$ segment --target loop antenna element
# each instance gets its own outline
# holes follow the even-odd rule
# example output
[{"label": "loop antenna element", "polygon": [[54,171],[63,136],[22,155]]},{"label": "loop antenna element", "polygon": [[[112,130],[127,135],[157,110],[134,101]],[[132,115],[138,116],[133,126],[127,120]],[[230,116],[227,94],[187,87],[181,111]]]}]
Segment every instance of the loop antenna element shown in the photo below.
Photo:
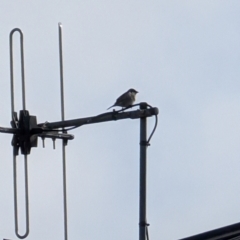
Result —
[{"label": "loop antenna element", "polygon": [[[13,150],[13,172],[14,194],[14,205],[15,227],[15,233],[18,238],[23,239],[27,237],[29,233],[29,207],[28,186],[28,168],[27,155],[24,155],[24,166],[25,194],[25,213],[26,229],[24,234],[20,235],[18,231],[18,214],[17,181],[17,174],[16,155]],[[14,67],[13,60],[13,35],[15,32],[19,32],[20,36],[20,42],[21,64],[21,68],[22,90],[22,106],[23,110],[26,110],[25,95],[25,84],[24,63],[24,56],[23,39],[23,35],[22,31],[18,28],[14,28],[10,33],[10,71],[11,93],[11,111],[13,123],[14,121],[17,127],[18,121],[16,115],[17,115],[14,108],[14,72],[13,65]]]}]

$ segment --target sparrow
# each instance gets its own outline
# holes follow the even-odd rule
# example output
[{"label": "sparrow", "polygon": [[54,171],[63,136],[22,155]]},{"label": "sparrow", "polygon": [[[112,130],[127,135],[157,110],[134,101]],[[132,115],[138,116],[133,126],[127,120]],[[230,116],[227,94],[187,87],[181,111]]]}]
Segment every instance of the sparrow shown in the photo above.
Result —
[{"label": "sparrow", "polygon": [[107,110],[115,106],[119,106],[123,108],[129,107],[130,106],[134,103],[136,95],[139,92],[137,91],[136,90],[131,88],[132,89],[130,89],[126,92],[121,95],[112,106],[107,109]]}]

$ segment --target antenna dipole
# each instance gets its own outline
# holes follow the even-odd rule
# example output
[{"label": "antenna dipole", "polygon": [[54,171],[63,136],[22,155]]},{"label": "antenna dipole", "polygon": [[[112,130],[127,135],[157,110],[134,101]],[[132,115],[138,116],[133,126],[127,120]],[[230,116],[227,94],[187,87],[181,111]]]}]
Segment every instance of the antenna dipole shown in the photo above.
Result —
[{"label": "antenna dipole", "polygon": [[[17,170],[16,155],[17,155],[16,151],[18,151],[18,148],[13,148],[13,174],[14,196],[14,204],[15,226],[15,234],[16,234],[18,238],[23,239],[27,237],[29,233],[29,208],[28,185],[28,169],[27,154],[24,154],[24,170],[25,190],[25,228],[26,226],[25,234],[21,235],[19,234],[18,230],[18,208],[17,185]],[[15,32],[19,32],[20,36],[20,43],[21,63],[21,67],[22,89],[22,101],[23,113],[26,109],[25,92],[25,85],[24,62],[24,58],[23,39],[23,35],[22,31],[18,28],[14,28],[10,33],[10,72],[11,94],[11,106],[12,120],[12,124],[13,126],[14,124],[17,129],[19,123],[17,119],[17,115],[15,111],[14,104],[14,80],[13,47],[13,35]],[[14,137],[13,139],[12,143],[14,141]]]},{"label": "antenna dipole", "polygon": [[[150,106],[150,105],[144,102],[127,107],[117,111],[107,112],[94,116],[69,120],[65,120],[64,97],[63,63],[62,42],[62,26],[60,22],[58,25],[59,43],[60,84],[61,112],[61,121],[51,122],[47,122],[37,124],[37,117],[30,115],[26,109],[25,96],[24,54],[23,45],[23,32],[18,28],[13,29],[10,33],[10,74],[11,96],[11,113],[12,115],[11,128],[0,127],[0,132],[3,133],[13,134],[12,142],[11,143],[13,147],[13,166],[14,200],[15,228],[15,232],[18,238],[22,239],[27,237],[29,234],[29,208],[28,185],[28,166],[27,155],[30,154],[32,147],[37,147],[37,141],[38,137],[43,139],[48,138],[52,138],[55,147],[55,139],[62,139],[63,189],[63,202],[64,224],[64,240],[68,240],[67,207],[67,192],[66,169],[66,147],[68,140],[74,139],[73,135],[66,132],[82,126],[92,124],[110,121],[114,121],[126,119],[140,119],[140,184],[139,229],[139,240],[148,240],[148,233],[146,215],[146,209],[147,155],[147,148],[150,144],[149,143],[156,129],[158,120],[157,116],[159,112],[158,108]],[[22,109],[19,113],[19,120],[14,107],[14,86],[13,41],[13,34],[18,31],[20,35],[21,71],[22,85]],[[19,148],[24,156],[24,169],[25,191],[25,216],[26,226],[25,234],[20,235],[18,231],[18,214],[17,181],[17,166],[16,159],[19,153]],[[155,115],[155,125],[147,141],[147,118]],[[140,109],[137,110],[125,111],[129,108],[135,107],[140,105]]]},{"label": "antenna dipole", "polygon": [[[67,240],[68,238],[68,234],[67,215],[67,195],[66,176],[66,142],[63,138],[62,143],[62,153],[63,181],[63,196],[64,224],[64,239]],[[62,44],[62,24],[60,23],[58,24],[59,38],[59,54],[60,74],[60,85],[61,105],[61,120],[63,121],[65,120],[64,97],[64,88],[63,69],[63,63]],[[64,133],[65,133],[64,128],[63,126],[62,131]]]}]

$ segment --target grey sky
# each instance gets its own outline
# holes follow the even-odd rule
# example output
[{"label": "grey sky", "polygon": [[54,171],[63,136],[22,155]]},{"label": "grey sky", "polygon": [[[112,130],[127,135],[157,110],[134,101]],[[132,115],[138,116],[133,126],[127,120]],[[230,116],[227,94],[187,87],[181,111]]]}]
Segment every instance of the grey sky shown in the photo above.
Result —
[{"label": "grey sky", "polygon": [[[104,112],[120,94],[132,87],[139,91],[137,102],[146,101],[150,104],[159,108],[159,124],[148,151],[148,218],[151,239],[174,240],[238,222],[240,212],[239,203],[240,193],[237,189],[240,184],[239,171],[240,147],[240,80],[240,30],[240,1],[206,1],[137,1],[133,0],[113,1],[37,1],[0,1],[0,84],[2,105],[0,119],[0,126],[9,126],[10,118],[9,49],[9,32],[16,27],[22,28],[24,35],[27,108],[31,114],[37,116],[39,122],[60,120],[59,76],[58,55],[58,21],[63,23],[63,39],[66,115],[67,119],[96,115]],[[139,145],[139,120],[126,120],[82,127],[73,131],[75,138],[67,147],[68,221],[69,229],[69,239],[102,239],[107,240],[138,239]],[[63,239],[62,181],[61,142],[57,141],[57,150],[52,150],[52,143],[48,139],[43,150],[40,141],[38,149],[33,149],[29,158],[30,230],[29,240],[52,239]],[[14,232],[12,162],[11,136],[1,134],[0,203],[0,238],[17,239]],[[24,228],[21,173],[23,156],[19,160],[20,233]],[[20,100],[19,86],[20,78],[16,76],[16,100]],[[155,119],[150,118],[148,128],[150,133]],[[18,38],[16,33],[16,51],[18,47]],[[17,103],[17,110],[21,110],[21,104]]]}]

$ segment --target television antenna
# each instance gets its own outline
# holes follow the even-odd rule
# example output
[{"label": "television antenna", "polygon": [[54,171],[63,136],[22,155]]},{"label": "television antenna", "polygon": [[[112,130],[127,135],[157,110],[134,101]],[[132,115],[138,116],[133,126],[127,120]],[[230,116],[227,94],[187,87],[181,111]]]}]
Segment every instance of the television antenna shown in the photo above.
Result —
[{"label": "television antenna", "polygon": [[[67,212],[66,169],[66,148],[68,141],[74,139],[74,135],[67,133],[69,131],[87,124],[92,124],[109,121],[114,121],[126,119],[140,119],[140,159],[139,214],[139,240],[148,240],[148,225],[146,218],[146,187],[147,177],[146,173],[147,161],[147,148],[150,144],[150,141],[157,127],[157,122],[158,108],[151,106],[144,102],[130,106],[132,107],[139,106],[138,110],[125,111],[130,107],[117,111],[107,112],[99,115],[83,118],[69,120],[65,120],[64,95],[63,61],[62,46],[62,24],[58,23],[59,43],[59,54],[60,76],[61,115],[61,121],[40,123],[37,123],[37,117],[30,114],[26,107],[25,81],[24,64],[24,39],[23,32],[18,28],[14,28],[10,33],[10,74],[11,96],[11,128],[4,127],[0,127],[0,133],[12,134],[13,136],[11,144],[13,148],[13,171],[14,193],[14,206],[15,234],[19,239],[23,239],[27,237],[30,231],[29,210],[28,171],[28,156],[31,152],[31,147],[38,147],[38,137],[42,139],[44,148],[44,139],[49,138],[53,140],[53,148],[55,148],[55,143],[56,139],[62,140],[63,187],[63,204],[64,226],[64,240],[68,240]],[[19,154],[19,149],[24,158],[25,205],[25,231],[22,235],[19,233],[18,214],[17,178],[17,157]],[[14,71],[13,46],[13,36],[17,31],[20,35],[21,74],[22,96],[22,110],[19,111],[19,116],[15,110]],[[147,118],[153,116],[156,118],[154,129],[147,139]]]}]

